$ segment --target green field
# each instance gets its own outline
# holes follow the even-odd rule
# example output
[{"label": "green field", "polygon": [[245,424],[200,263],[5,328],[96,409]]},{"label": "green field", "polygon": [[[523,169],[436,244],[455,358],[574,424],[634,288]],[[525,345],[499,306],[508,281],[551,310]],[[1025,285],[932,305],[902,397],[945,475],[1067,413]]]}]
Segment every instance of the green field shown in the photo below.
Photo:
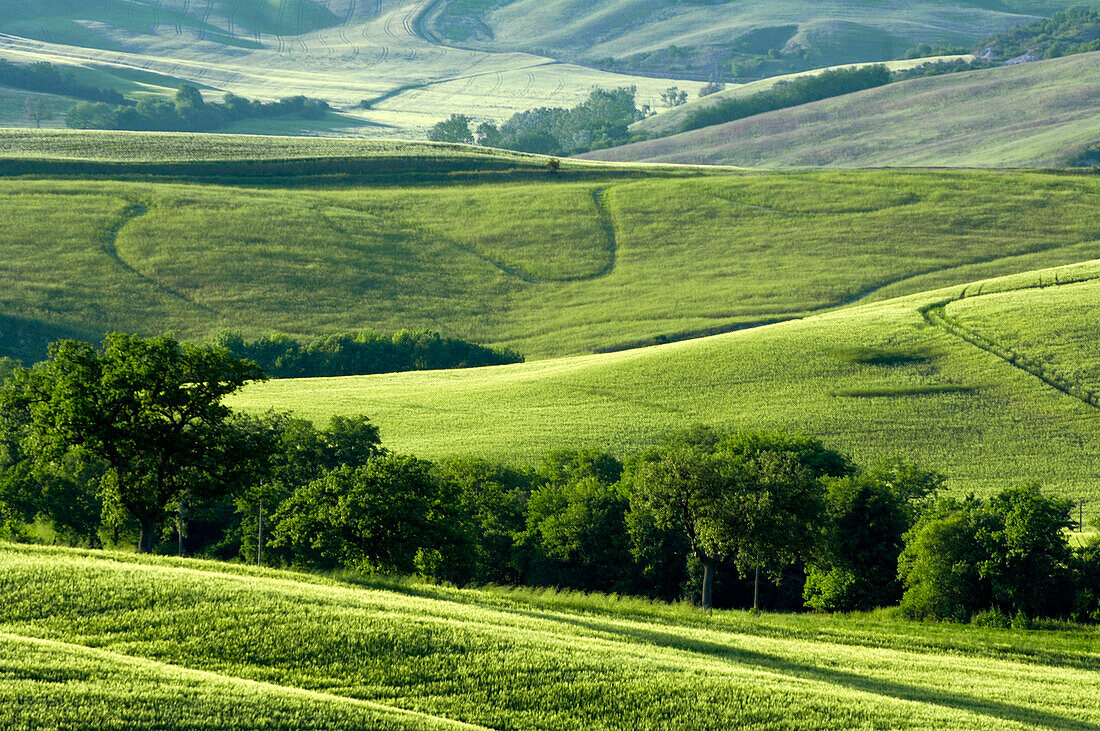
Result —
[{"label": "green field", "polygon": [[[665,728],[936,728],[955,729],[1094,728],[1100,725],[1096,634],[1080,630],[1027,632],[899,622],[885,616],[756,616],[741,612],[704,613],[685,605],[538,591],[466,590],[358,579],[354,584],[304,575],[187,560],[137,558],[132,555],[4,545],[0,549],[0,679],[0,723],[6,728],[462,728]],[[31,693],[36,704],[20,703]]]},{"label": "green field", "polygon": [[[770,77],[743,84],[728,84],[727,88],[704,97],[690,98],[685,104],[669,109],[658,109],[658,113],[636,122],[629,127],[631,131],[653,137],[666,136],[680,132],[685,122],[693,113],[716,105],[726,100],[741,98],[768,91],[780,82],[788,82],[834,70],[854,69],[877,64],[867,63],[818,68],[813,70]],[[930,63],[973,59],[970,55],[955,55],[880,62],[892,71],[902,71],[912,69]]]},{"label": "green field", "polygon": [[970,48],[983,38],[1034,20],[1032,13],[1046,13],[1081,2],[891,2],[887,0],[838,1],[784,0],[750,3],[726,1],[672,3],[643,0],[513,0],[498,2],[479,0],[445,0],[437,4],[425,26],[449,42],[477,49],[539,53],[566,61],[656,75],[689,74],[689,78],[706,78],[717,69],[729,74],[731,59],[765,57],[797,67],[800,62],[823,66],[900,58],[911,48],[926,43]]},{"label": "green field", "polygon": [[1086,147],[1100,138],[1100,94],[1100,52],[1027,64],[911,80],[668,137],[591,153],[583,157],[618,161],[722,164],[773,169],[807,167],[1062,167],[1079,157]]},{"label": "green field", "polygon": [[1039,480],[1066,497],[1094,502],[1100,495],[1094,464],[1100,455],[1097,401],[1058,390],[1004,356],[979,347],[935,319],[945,304],[948,315],[1004,347],[1059,354],[1044,372],[1089,391],[1100,360],[1091,341],[1077,349],[1070,333],[1042,351],[1026,344],[1053,323],[1029,325],[1030,319],[999,315],[1004,301],[1031,302],[1057,296],[1058,321],[1092,333],[1100,289],[1092,284],[1068,284],[1100,277],[1100,266],[1095,262],[919,294],[742,332],[619,353],[578,357],[493,368],[348,378],[275,381],[248,387],[230,403],[245,410],[288,409],[323,423],[332,414],[370,413],[390,447],[431,457],[468,454],[530,464],[551,449],[591,447],[626,455],[693,421],[747,429],[782,429],[811,434],[867,463],[889,456],[901,456],[946,473],[951,491],[987,494],[1020,482]]},{"label": "green field", "polygon": [[[489,345],[513,348],[531,359],[602,351],[721,331],[992,276],[1100,257],[1092,218],[1100,181],[1087,176],[980,173],[837,173],[790,176],[646,171],[572,166],[551,177],[540,158],[449,155],[444,147],[420,147],[424,158],[363,154],[364,170],[399,165],[393,176],[409,179],[413,160],[447,179],[446,169],[500,170],[496,178],[453,185],[256,188],[152,182],[21,180],[0,181],[0,238],[7,256],[0,267],[9,286],[0,297],[8,324],[2,352],[31,360],[41,357],[45,340],[70,331],[96,338],[107,329],[157,334],[169,329],[200,341],[227,327],[255,335],[279,331],[305,336],[364,329],[430,328]],[[186,136],[147,136],[169,160]],[[259,138],[228,138],[227,154],[251,155]],[[77,144],[56,154],[77,159],[96,136],[67,135]],[[273,154],[292,157],[307,148],[276,140]],[[167,166],[166,177],[188,170]]]},{"label": "green field", "polygon": [[[158,93],[165,82],[174,90],[180,79],[200,84],[212,92],[229,91],[247,98],[268,100],[297,95],[324,99],[342,114],[321,125],[252,125],[234,131],[363,137],[423,138],[428,127],[454,113],[501,121],[520,111],[541,106],[573,107],[585,99],[594,85],[609,89],[634,85],[641,103],[656,106],[667,79],[611,73],[532,54],[458,49],[421,36],[418,19],[426,4],[421,0],[215,0],[200,3],[189,0],[111,0],[35,2],[21,0],[0,4],[0,57],[19,63],[45,61],[73,68],[85,82],[116,88],[134,79],[145,85],[139,93]],[[702,83],[681,80],[680,85],[694,94]]]}]

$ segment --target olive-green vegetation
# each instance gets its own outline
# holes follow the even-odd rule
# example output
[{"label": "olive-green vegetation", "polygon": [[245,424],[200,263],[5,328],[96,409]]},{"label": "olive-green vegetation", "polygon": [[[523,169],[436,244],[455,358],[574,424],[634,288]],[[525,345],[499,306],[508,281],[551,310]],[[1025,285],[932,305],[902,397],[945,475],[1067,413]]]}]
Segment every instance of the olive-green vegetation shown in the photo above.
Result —
[{"label": "olive-green vegetation", "polygon": [[[0,549],[0,587],[6,599],[0,611],[3,693],[33,692],[51,703],[3,704],[5,725],[20,728],[128,726],[189,727],[299,727],[305,720],[329,727],[455,727],[455,721],[495,728],[644,728],[737,726],[744,728],[948,728],[1093,727],[1100,723],[1095,664],[1096,636],[1083,630],[1034,632],[898,622],[882,615],[836,616],[757,615],[720,611],[707,615],[689,607],[602,596],[523,590],[464,590],[350,577],[352,583],[303,575],[192,561],[8,545]],[[125,695],[125,709],[111,702]]]},{"label": "olive-green vegetation", "polygon": [[[642,450],[664,433],[696,421],[727,427],[781,429],[813,434],[865,464],[893,454],[947,474],[949,490],[987,495],[1021,481],[1040,480],[1062,496],[1095,501],[1100,494],[1094,468],[1100,449],[1096,407],[1051,385],[996,353],[975,345],[947,327],[937,314],[942,305],[969,323],[968,306],[978,307],[996,292],[1016,290],[1035,299],[1100,275],[1100,266],[1089,263],[944,289],[741,332],[625,352],[577,357],[496,368],[341,379],[282,381],[248,387],[230,401],[236,407],[259,411],[275,405],[322,422],[332,414],[369,412],[389,445],[428,457],[468,454],[528,463],[550,448],[595,447],[623,455]],[[1064,299],[1060,317],[1086,329],[1097,306],[1088,288]],[[1095,348],[1066,349],[1062,358],[1079,363],[1064,376],[1067,380],[1094,370]]]},{"label": "olive-green vegetation", "polygon": [[822,3],[803,0],[744,3],[722,0],[673,4],[651,0],[445,0],[429,13],[423,27],[451,43],[478,49],[534,52],[560,59],[623,72],[702,79],[757,78],[832,65],[902,58],[912,49],[924,44],[969,48],[984,37],[1031,22],[1036,16],[1073,5],[1094,4],[1069,0],[1050,2],[925,2],[901,4],[879,0]]},{"label": "olive-green vegetation", "polygon": [[[306,122],[257,118],[237,124],[236,130],[254,133],[325,134],[363,137],[422,138],[430,126],[456,113],[487,120],[501,120],[532,107],[571,107],[583,101],[594,87],[607,89],[635,85],[642,104],[656,105],[668,80],[610,73],[537,55],[464,50],[422,36],[418,20],[427,5],[421,0],[393,0],[385,3],[338,0],[213,0],[201,3],[190,0],[111,0],[31,2],[18,1],[0,6],[0,56],[19,63],[47,61],[83,77],[93,69],[114,81],[86,79],[98,86],[111,86],[130,95],[128,80],[141,84],[133,96],[173,94],[181,80],[203,85],[212,92],[230,92],[242,97],[270,100],[303,95],[323,100],[347,114]],[[692,94],[703,84],[683,79],[677,83]]]},{"label": "olive-green vegetation", "polygon": [[583,155],[603,160],[722,164],[769,168],[832,166],[841,167],[950,166],[958,167],[1063,166],[1077,159],[1100,135],[1096,90],[1100,80],[1096,52],[1026,64],[914,79],[789,109],[776,111],[721,125]]},{"label": "olive-green vegetation", "polygon": [[[342,187],[269,189],[111,181],[8,181],[0,183],[0,239],[4,246],[4,353],[30,363],[42,357],[45,342],[66,335],[98,337],[111,330],[152,334],[175,330],[185,339],[205,340],[226,327],[252,338],[278,331],[303,339],[334,333],[430,328],[447,336],[515,350],[529,359],[620,348],[797,316],[850,303],[1098,257],[1092,221],[1100,179],[1037,174],[875,172],[786,176],[647,171],[566,164],[556,174],[547,171],[545,158],[495,155],[463,148],[452,158],[447,148],[427,147],[423,156],[363,156],[363,174],[421,166],[438,180],[474,179],[465,185],[357,186],[353,174]],[[95,136],[56,137],[81,144],[71,155],[84,155]],[[293,159],[274,162],[282,172],[300,170]],[[175,135],[151,135],[148,139],[175,145]],[[285,142],[289,156],[310,148]]]}]

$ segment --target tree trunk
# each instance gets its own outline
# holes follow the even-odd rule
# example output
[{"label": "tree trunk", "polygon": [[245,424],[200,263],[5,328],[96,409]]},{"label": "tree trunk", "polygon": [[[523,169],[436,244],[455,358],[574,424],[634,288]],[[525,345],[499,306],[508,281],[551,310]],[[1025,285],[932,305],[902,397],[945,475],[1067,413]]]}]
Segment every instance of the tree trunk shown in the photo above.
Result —
[{"label": "tree trunk", "polygon": [[156,525],[154,521],[147,519],[141,519],[141,529],[138,544],[138,553],[151,553],[155,543]]},{"label": "tree trunk", "polygon": [[702,598],[701,602],[704,609],[710,610],[712,606],[713,572],[713,559],[708,557],[701,559],[704,569],[702,593]]},{"label": "tree trunk", "polygon": [[754,590],[754,602],[753,607],[754,611],[759,609],[758,608],[759,576],[760,570],[759,560],[758,560],[755,567]]}]

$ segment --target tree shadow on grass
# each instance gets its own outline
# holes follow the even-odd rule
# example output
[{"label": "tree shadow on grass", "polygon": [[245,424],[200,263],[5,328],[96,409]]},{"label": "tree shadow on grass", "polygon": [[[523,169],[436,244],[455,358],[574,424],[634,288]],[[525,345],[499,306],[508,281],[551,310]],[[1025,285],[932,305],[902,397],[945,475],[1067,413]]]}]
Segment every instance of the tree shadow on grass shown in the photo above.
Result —
[{"label": "tree shadow on grass", "polygon": [[580,619],[557,617],[559,621],[606,634],[614,634],[639,643],[705,655],[730,662],[800,679],[819,681],[859,691],[904,701],[918,702],[1051,729],[1080,729],[1084,731],[1100,731],[1100,725],[1079,719],[1069,718],[1045,711],[966,694],[898,682],[820,666],[806,664],[769,654],[649,629],[616,627]]}]

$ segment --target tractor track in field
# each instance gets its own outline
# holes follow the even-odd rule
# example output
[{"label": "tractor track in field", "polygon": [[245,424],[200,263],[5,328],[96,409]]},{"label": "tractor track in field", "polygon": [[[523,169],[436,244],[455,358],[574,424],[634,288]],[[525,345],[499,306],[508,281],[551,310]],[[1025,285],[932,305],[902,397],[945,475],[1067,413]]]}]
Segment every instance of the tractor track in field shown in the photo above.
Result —
[{"label": "tractor track in field", "polygon": [[210,314],[216,314],[212,309],[195,301],[186,295],[170,288],[161,282],[141,272],[122,258],[117,249],[117,241],[120,234],[126,225],[148,213],[148,206],[142,202],[131,201],[129,206],[123,210],[118,219],[106,230],[102,245],[103,250],[118,266],[144,283],[152,287],[163,294],[181,301]]},{"label": "tractor track in field", "polygon": [[78,653],[98,659],[162,671],[177,677],[239,685],[252,689],[294,696],[315,701],[349,705],[421,721],[430,721],[447,727],[469,731],[491,731],[488,727],[374,701],[320,691],[243,678],[227,674],[169,663],[144,657],[115,652],[107,649],[8,632],[0,632],[0,640],[10,642],[29,644],[39,647]]},{"label": "tractor track in field", "polygon": [[[968,296],[966,288],[955,297],[921,307],[920,312],[926,323],[1000,359],[1007,364],[1036,378],[1052,388],[1093,408],[1100,409],[1100,393],[1081,386],[1049,367],[1045,367],[1022,354],[991,339],[946,313],[946,308],[952,303],[984,296],[979,285],[978,292]],[[1059,282],[1057,271],[1054,282],[1044,283],[1041,278],[1036,284],[1010,291],[1019,291],[1077,284],[1096,280],[1096,276]]]}]

